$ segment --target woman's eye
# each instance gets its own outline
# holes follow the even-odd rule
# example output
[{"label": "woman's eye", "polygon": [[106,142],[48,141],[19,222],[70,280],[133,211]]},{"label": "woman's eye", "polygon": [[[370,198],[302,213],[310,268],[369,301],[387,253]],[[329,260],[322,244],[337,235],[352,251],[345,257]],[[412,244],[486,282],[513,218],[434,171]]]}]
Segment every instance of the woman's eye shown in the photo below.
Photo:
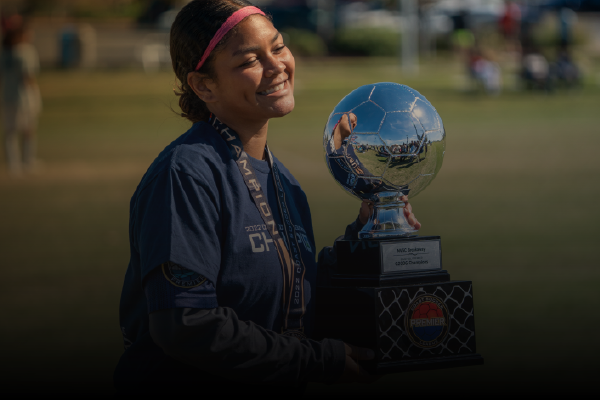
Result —
[{"label": "woman's eye", "polygon": [[252,64],[256,61],[258,60],[256,59],[252,59],[250,60],[249,60],[242,64],[242,66],[248,66]]},{"label": "woman's eye", "polygon": [[273,51],[276,52],[281,52],[286,46],[284,45],[282,45],[278,47]]}]

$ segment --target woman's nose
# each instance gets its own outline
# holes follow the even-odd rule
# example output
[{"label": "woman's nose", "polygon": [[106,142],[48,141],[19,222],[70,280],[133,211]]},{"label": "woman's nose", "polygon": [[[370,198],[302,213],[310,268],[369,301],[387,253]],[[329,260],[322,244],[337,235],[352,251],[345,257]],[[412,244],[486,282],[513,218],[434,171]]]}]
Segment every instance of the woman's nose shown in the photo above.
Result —
[{"label": "woman's nose", "polygon": [[272,55],[268,60],[267,64],[265,66],[265,76],[267,77],[271,77],[271,76],[280,74],[284,71],[286,67],[284,62],[280,59],[277,57]]}]

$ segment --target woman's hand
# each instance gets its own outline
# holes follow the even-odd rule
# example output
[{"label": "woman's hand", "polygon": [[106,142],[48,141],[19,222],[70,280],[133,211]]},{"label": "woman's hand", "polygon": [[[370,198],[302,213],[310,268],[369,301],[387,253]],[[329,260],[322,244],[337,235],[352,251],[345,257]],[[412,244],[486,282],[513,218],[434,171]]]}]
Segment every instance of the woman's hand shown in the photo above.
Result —
[{"label": "woman's hand", "polygon": [[334,383],[371,383],[379,379],[379,376],[374,376],[365,371],[357,362],[360,360],[371,360],[375,358],[374,350],[355,346],[345,343],[346,355],[346,361],[344,370],[341,377]]},{"label": "woman's hand", "polygon": [[403,210],[404,211],[404,215],[408,222],[410,226],[411,226],[418,231],[421,227],[421,223],[419,223],[414,214],[412,211],[412,207],[411,205],[408,201],[408,197],[405,195],[401,197],[401,201],[405,202],[405,206]]},{"label": "woman's hand", "polygon": [[335,149],[338,150],[341,146],[344,139],[351,135],[352,131],[356,127],[357,123],[357,116],[353,113],[347,113],[343,114],[334,130],[334,134],[333,136]]},{"label": "woman's hand", "polygon": [[[421,223],[419,223],[412,211],[412,207],[408,201],[408,197],[406,195],[401,197],[401,201],[405,202],[405,206],[403,210],[405,218],[406,218],[410,226],[417,230],[421,229]],[[367,223],[373,211],[373,202],[367,200],[363,200],[359,212],[359,220],[363,225]]]}]

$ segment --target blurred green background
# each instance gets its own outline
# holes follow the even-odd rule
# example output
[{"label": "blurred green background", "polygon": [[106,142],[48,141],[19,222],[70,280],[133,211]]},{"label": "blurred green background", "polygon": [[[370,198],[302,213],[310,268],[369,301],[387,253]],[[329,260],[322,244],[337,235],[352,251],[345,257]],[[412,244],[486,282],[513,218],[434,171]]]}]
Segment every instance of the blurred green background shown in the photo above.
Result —
[{"label": "blurred green background", "polygon": [[[310,202],[318,249],[331,243],[356,216],[360,204],[339,189],[327,171],[322,156],[322,129],[331,110],[343,96],[360,85],[381,81],[404,82],[424,94],[438,110],[447,130],[447,150],[442,170],[429,188],[411,201],[422,226],[421,234],[442,236],[444,266],[454,279],[473,280],[474,287],[478,350],[485,358],[485,366],[390,375],[369,386],[339,386],[309,385],[309,392],[360,393],[487,392],[585,391],[592,390],[600,345],[594,335],[600,329],[598,247],[600,157],[596,154],[600,143],[600,86],[587,80],[581,89],[550,95],[539,92],[507,92],[497,97],[456,91],[454,75],[460,68],[449,59],[421,64],[421,74],[412,78],[402,75],[395,58],[297,60],[296,110],[284,118],[270,121],[269,146],[299,180]],[[146,168],[165,146],[191,125],[170,110],[176,107],[173,73],[48,71],[39,78],[45,104],[39,127],[39,157],[44,163],[36,175],[10,180],[3,169],[0,173],[0,219],[2,327],[1,331],[3,391],[67,392],[85,390],[111,394],[111,373],[123,349],[118,320],[118,300],[128,260],[128,202]]]}]

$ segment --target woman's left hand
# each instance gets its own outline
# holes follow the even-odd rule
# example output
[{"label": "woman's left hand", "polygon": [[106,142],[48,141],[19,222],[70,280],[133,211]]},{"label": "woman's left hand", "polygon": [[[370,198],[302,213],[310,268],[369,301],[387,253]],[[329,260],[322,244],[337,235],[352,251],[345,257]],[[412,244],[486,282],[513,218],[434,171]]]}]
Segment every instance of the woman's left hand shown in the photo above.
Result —
[{"label": "woman's left hand", "polygon": [[[408,196],[402,196],[401,199],[405,204],[405,206],[403,210],[405,218],[406,218],[410,226],[417,230],[421,229],[421,223],[419,223],[412,211],[412,207],[408,200]],[[373,211],[373,201],[363,200],[360,208],[359,215],[359,220],[363,225],[367,223]]]},{"label": "woman's left hand", "polygon": [[410,226],[411,226],[418,231],[421,227],[421,223],[419,223],[414,214],[412,211],[412,206],[409,202],[408,199],[409,198],[405,195],[401,197],[401,201],[405,202],[405,206],[403,210],[404,211],[404,215],[406,218]]}]

